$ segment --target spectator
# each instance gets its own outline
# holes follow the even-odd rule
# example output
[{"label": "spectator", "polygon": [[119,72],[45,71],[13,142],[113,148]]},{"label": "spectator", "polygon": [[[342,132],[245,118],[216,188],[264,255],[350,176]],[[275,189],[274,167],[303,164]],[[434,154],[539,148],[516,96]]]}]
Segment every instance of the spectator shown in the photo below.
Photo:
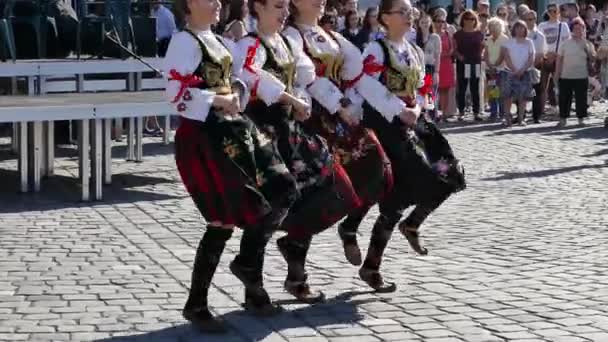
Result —
[{"label": "spectator", "polygon": [[239,40],[243,37],[248,34],[247,28],[245,20],[249,12],[246,0],[232,0],[230,3],[227,24],[224,28],[223,36],[235,42]]},{"label": "spectator", "polygon": [[595,57],[595,50],[592,44],[585,39],[585,22],[580,18],[575,18],[572,23],[572,37],[562,43],[559,49],[555,75],[555,80],[559,86],[559,97],[560,119],[557,127],[565,127],[570,113],[573,93],[576,105],[576,114],[580,125],[584,125],[584,119],[587,115],[587,92],[589,84],[588,77],[589,77],[588,68],[589,64],[592,63]]},{"label": "spectator", "polygon": [[492,18],[488,23],[488,27],[490,35],[486,40],[486,47],[484,55],[484,59],[486,63],[486,75],[488,82],[488,95],[490,107],[491,119],[496,120],[504,113],[502,104],[500,102],[500,92],[499,88],[501,71],[503,71],[503,67],[501,51],[502,47],[508,40],[508,36],[504,34],[504,30],[505,22],[498,18]]},{"label": "spectator", "polygon": [[459,24],[459,18],[465,9],[464,4],[463,6],[462,0],[453,0],[451,5],[447,7],[447,22],[448,24],[457,25]]},{"label": "spectator", "polygon": [[[524,18],[529,32],[528,38],[532,40],[535,49],[534,64],[536,70],[542,70],[543,63],[547,49],[546,44],[546,40],[544,34],[537,29],[537,13],[533,9],[524,14]],[[544,100],[542,84],[539,79],[534,85],[535,95],[533,101],[533,123],[539,123],[544,110]]]},{"label": "spectator", "polygon": [[340,13],[338,18],[337,19],[337,30],[340,31],[344,30],[346,27],[346,22],[347,14],[350,12],[360,13],[358,11],[358,1],[356,0],[346,0],[343,7],[342,8],[342,13]]},{"label": "spectator", "polygon": [[489,0],[479,0],[477,4],[477,12],[479,16],[486,14],[488,18],[490,15],[490,5]]},{"label": "spectator", "polygon": [[419,19],[416,30],[416,43],[424,52],[425,71],[426,75],[432,77],[433,83],[433,96],[436,96],[437,92],[437,87],[439,80],[439,73],[441,50],[441,39],[438,34],[435,34],[431,18],[425,14]]},{"label": "spectator", "polygon": [[362,29],[360,30],[355,39],[355,44],[359,49],[364,50],[368,43],[384,37],[384,34],[378,21],[378,7],[369,7],[366,11],[363,21]]},{"label": "spectator", "polygon": [[443,111],[443,116],[444,120],[453,114],[450,111],[450,91],[454,88],[455,82],[453,59],[453,43],[451,35],[448,33],[446,20],[447,14],[443,7],[434,12],[433,19],[434,31],[439,35],[441,42],[439,68],[439,78],[438,85],[440,110]]},{"label": "spectator", "polygon": [[510,34],[513,24],[519,19],[516,7],[512,4],[510,4],[506,6],[508,15],[507,16],[507,20],[508,26],[507,28]]},{"label": "spectator", "polygon": [[597,43],[599,37],[601,21],[598,18],[596,9],[594,5],[590,4],[587,7],[585,14],[585,21],[587,29],[587,39],[593,43]]},{"label": "spectator", "polygon": [[158,49],[158,56],[164,57],[170,42],[172,36],[177,30],[176,25],[175,18],[172,12],[167,8],[161,4],[161,1],[156,0],[152,2],[153,15],[156,19],[156,37]]},{"label": "spectator", "polygon": [[541,23],[538,27],[538,30],[544,34],[547,45],[547,51],[541,72],[541,88],[547,90],[542,94],[543,96],[542,103],[545,103],[548,95],[549,103],[551,107],[551,112],[553,113],[557,112],[556,108],[557,102],[554,90],[555,87],[551,85],[554,78],[552,75],[554,75],[558,49],[561,43],[570,37],[570,31],[567,24],[560,22],[560,14],[557,5],[554,3],[550,3],[547,7],[547,12],[549,15],[549,20]]},{"label": "spectator", "polygon": [[533,66],[534,60],[534,46],[532,42],[528,37],[528,29],[526,25],[523,21],[518,20],[513,25],[511,32],[511,39],[504,44],[502,52],[504,57],[505,65],[504,77],[501,77],[504,106],[506,116],[504,122],[507,127],[511,126],[512,122],[511,107],[514,100],[517,104],[517,115],[519,125],[525,126],[524,113],[526,106],[527,99],[532,98],[534,94],[529,70]]},{"label": "spectator", "polygon": [[477,15],[471,10],[466,10],[461,17],[460,26],[463,28],[454,34],[455,55],[457,59],[457,79],[458,89],[457,96],[459,115],[459,121],[464,119],[465,100],[467,88],[469,88],[473,104],[473,112],[475,121],[482,121],[480,114],[480,105],[479,82],[481,71],[481,63],[485,37],[483,33],[479,31],[479,25]]},{"label": "spectator", "polygon": [[331,14],[324,14],[319,21],[319,25],[326,31],[328,32],[332,31],[336,31],[337,27],[337,20],[335,15]]},{"label": "spectator", "polygon": [[344,37],[353,43],[355,42],[355,39],[359,31],[359,17],[357,12],[353,11],[349,11],[346,15],[345,19],[345,28],[340,32]]},{"label": "spectator", "polygon": [[517,8],[517,17],[521,20],[523,20],[524,16],[530,9],[527,4],[520,4]]}]

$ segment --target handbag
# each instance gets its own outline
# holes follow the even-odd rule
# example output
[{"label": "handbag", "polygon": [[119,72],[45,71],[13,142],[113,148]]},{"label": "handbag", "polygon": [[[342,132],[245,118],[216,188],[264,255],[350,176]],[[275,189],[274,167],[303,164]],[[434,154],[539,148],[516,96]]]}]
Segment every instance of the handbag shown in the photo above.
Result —
[{"label": "handbag", "polygon": [[529,70],[529,75],[531,83],[535,85],[540,83],[541,81],[541,74],[540,70],[534,67]]},{"label": "handbag", "polygon": [[[557,57],[549,59],[550,58],[545,58],[545,62],[543,66],[543,69],[547,72],[552,73],[555,71],[556,65],[556,59]],[[559,25],[558,35],[556,45],[555,52],[557,55],[561,39],[562,25],[564,25],[565,24],[561,23]]]}]

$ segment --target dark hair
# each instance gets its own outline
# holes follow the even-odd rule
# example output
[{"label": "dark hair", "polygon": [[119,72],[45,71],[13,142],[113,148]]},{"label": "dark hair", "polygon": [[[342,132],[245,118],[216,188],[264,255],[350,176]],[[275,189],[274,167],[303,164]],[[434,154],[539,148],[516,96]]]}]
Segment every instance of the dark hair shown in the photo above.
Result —
[{"label": "dark hair", "polygon": [[362,29],[365,31],[371,31],[371,25],[369,21],[369,19],[374,11],[378,11],[378,19],[380,15],[380,13],[377,7],[371,7],[366,10],[365,15],[363,20]]},{"label": "dark hair", "polygon": [[174,8],[175,14],[179,22],[185,22],[185,20],[186,16],[190,14],[190,10],[188,7],[187,0],[174,0]]},{"label": "dark hair", "polygon": [[382,20],[382,14],[388,13],[393,8],[395,0],[381,0],[379,6],[377,7],[378,11],[378,22],[384,26],[386,26],[384,22]]},{"label": "dark hair", "polygon": [[349,17],[351,17],[353,15],[357,16],[357,19],[359,19],[358,17],[358,13],[355,11],[348,11],[345,16],[344,25],[346,30],[350,30],[353,28],[350,26]]},{"label": "dark hair", "polygon": [[516,30],[519,26],[523,27],[525,31],[524,36],[525,39],[528,35],[528,28],[526,24],[521,20],[516,20],[513,24],[511,30],[511,37],[517,38],[516,37]]},{"label": "dark hair", "polygon": [[293,1],[290,0],[289,3],[289,15],[287,19],[287,25],[295,25],[295,21],[298,16],[299,15],[298,10]]},{"label": "dark hair", "polygon": [[319,25],[323,26],[323,25],[327,24],[331,24],[335,26],[337,23],[336,17],[334,15],[324,14],[319,21]]},{"label": "dark hair", "polygon": [[423,14],[417,22],[416,25],[416,44],[422,49],[424,49],[424,43],[420,23],[423,18],[427,18],[432,21],[431,22],[429,29],[429,36],[434,33],[433,21],[431,17],[425,14]]},{"label": "dark hair", "polygon": [[469,9],[469,10],[464,11],[460,18],[459,26],[464,29],[464,25],[465,19],[473,17],[472,18],[474,19],[476,26],[478,25],[479,21],[479,20],[475,12]]},{"label": "dark hair", "polygon": [[577,17],[572,20],[571,25],[572,29],[573,29],[575,25],[580,25],[584,28],[586,28],[586,24],[582,18],[578,17]]},{"label": "dark hair", "polygon": [[[243,5],[245,4],[245,0],[230,0],[229,2],[227,23],[228,22],[229,23],[236,20],[239,21],[243,21],[244,19]],[[251,1],[249,3],[249,7],[252,8]]]}]

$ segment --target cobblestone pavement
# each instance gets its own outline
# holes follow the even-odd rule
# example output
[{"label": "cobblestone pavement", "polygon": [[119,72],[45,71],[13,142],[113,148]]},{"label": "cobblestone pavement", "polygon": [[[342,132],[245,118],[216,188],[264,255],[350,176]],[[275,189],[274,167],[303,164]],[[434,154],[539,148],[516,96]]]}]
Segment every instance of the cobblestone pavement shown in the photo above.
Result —
[{"label": "cobblestone pavement", "polygon": [[[400,235],[394,234],[383,269],[387,277],[398,282],[398,292],[386,295],[371,293],[357,277],[357,269],[346,263],[334,228],[315,238],[308,266],[313,284],[325,290],[330,302],[316,306],[293,304],[281,288],[287,269],[272,240],[264,276],[271,295],[288,309],[286,313],[271,319],[256,319],[241,312],[242,287],[226,268],[238,247],[239,232],[232,239],[216,276],[210,299],[213,310],[230,322],[231,333],[217,338],[196,333],[180,316],[189,283],[192,260],[204,224],[177,177],[171,147],[160,146],[155,138],[144,146],[145,160],[141,165],[122,161],[124,146],[115,147],[114,184],[105,188],[106,201],[90,205],[77,202],[75,151],[61,148],[55,177],[44,182],[42,194],[17,194],[16,162],[5,150],[0,156],[0,341],[87,341],[91,340],[141,342],[164,341],[291,341],[295,342],[348,341],[418,341],[437,342],[460,341],[608,341],[608,163],[608,132],[597,117],[585,127],[554,128],[554,122],[504,131],[497,124],[453,124],[444,129],[467,169],[469,188],[446,202],[424,226],[423,237],[431,253],[426,257],[415,256]],[[376,210],[366,219],[360,240],[366,248],[370,227],[377,214]]]}]

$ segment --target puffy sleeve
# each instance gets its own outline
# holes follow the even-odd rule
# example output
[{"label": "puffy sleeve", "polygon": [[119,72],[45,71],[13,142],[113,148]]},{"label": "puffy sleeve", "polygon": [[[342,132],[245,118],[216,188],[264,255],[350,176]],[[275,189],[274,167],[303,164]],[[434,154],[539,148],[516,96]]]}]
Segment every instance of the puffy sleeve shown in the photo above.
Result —
[{"label": "puffy sleeve", "polygon": [[167,100],[172,103],[176,112],[185,117],[191,119],[204,122],[212,106],[215,95],[215,91],[203,90],[195,87],[205,80],[198,80],[193,74],[201,62],[202,54],[198,44],[190,34],[185,32],[180,32],[175,34],[171,40],[163,63],[164,72],[168,80],[165,92]]},{"label": "puffy sleeve", "polygon": [[[317,77],[316,74],[313,81],[307,85],[307,93],[331,114],[335,114],[341,107],[340,101],[344,96],[341,90],[331,81],[325,77]],[[294,52],[301,51],[303,56],[306,54],[303,52],[304,46],[303,39],[299,31],[293,27],[287,27],[283,33],[293,44]],[[310,60],[306,55],[306,59]]]},{"label": "puffy sleeve", "polygon": [[262,69],[262,67],[266,61],[266,55],[259,39],[252,37],[245,37],[237,42],[233,54],[234,57],[233,70],[234,75],[244,82],[250,91],[251,95],[255,95],[268,105],[272,105],[278,101],[281,95],[285,90],[285,85],[278,79],[268,72]]},{"label": "puffy sleeve", "polygon": [[362,68],[364,73],[355,86],[357,90],[370,105],[391,122],[394,116],[399,115],[406,107],[405,103],[391,92],[378,80],[384,70],[384,51],[378,42],[371,42],[363,52],[364,64]]}]

